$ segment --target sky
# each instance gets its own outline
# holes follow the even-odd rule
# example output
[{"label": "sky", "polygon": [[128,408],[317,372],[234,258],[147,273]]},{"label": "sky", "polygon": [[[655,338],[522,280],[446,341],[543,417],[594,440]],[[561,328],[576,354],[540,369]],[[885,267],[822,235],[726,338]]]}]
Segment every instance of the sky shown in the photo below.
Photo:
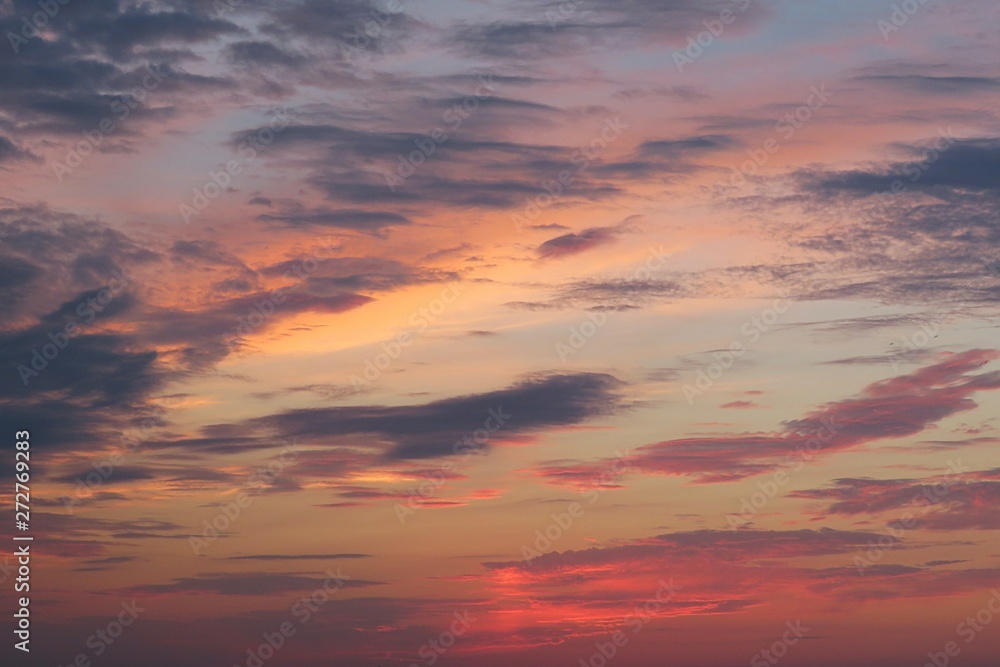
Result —
[{"label": "sky", "polygon": [[251,667],[737,666],[994,667],[1000,646],[1000,345],[996,336],[1000,298],[1000,5],[989,0],[0,0],[0,382],[4,532],[9,546],[0,552],[5,665]]}]

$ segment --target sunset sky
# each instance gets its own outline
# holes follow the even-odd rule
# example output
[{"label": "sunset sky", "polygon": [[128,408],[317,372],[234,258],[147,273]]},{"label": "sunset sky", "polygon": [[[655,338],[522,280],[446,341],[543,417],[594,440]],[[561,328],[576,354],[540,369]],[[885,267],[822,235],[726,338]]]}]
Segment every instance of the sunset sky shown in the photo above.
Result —
[{"label": "sunset sky", "polygon": [[[579,667],[741,666],[996,667],[1000,640],[1000,3],[980,0],[0,0],[0,381],[4,533],[15,546],[15,432],[30,431],[31,593],[16,593],[14,546],[0,553],[6,665],[197,667]],[[31,654],[13,649],[11,614],[30,595]]]}]

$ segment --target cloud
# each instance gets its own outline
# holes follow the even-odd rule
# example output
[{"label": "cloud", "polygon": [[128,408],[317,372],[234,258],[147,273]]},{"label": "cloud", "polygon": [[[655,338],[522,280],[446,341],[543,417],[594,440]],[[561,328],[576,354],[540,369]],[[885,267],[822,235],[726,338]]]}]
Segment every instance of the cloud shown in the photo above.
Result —
[{"label": "cloud", "polygon": [[[167,584],[151,584],[136,586],[118,591],[123,595],[160,595],[176,593],[202,593],[233,596],[266,596],[303,591],[312,591],[323,587],[327,579],[322,576],[310,576],[306,574],[292,574],[265,572],[256,573],[209,573],[196,576],[178,578]],[[383,582],[345,578],[341,584],[342,588],[365,588],[382,584]]]},{"label": "cloud", "polygon": [[252,68],[271,67],[286,69],[302,66],[308,62],[308,58],[304,54],[292,52],[266,41],[240,41],[227,45],[227,57],[234,63]]},{"label": "cloud", "polygon": [[[119,540],[162,539],[187,539],[186,535],[176,532],[181,526],[169,521],[145,518],[107,519],[69,514],[62,511],[54,513],[35,510],[31,515],[31,528],[39,533],[43,532],[54,537],[47,539],[46,553],[61,558],[81,558],[92,559],[104,553],[107,548]],[[14,522],[14,509],[4,513],[4,519]]]},{"label": "cloud", "polygon": [[[508,128],[501,119],[486,123],[474,135],[466,129],[455,130],[444,118],[431,119],[414,130],[412,118],[395,116],[399,113],[387,109],[388,118],[384,129],[354,129],[343,122],[322,122],[319,113],[276,134],[267,152],[276,159],[294,159],[297,165],[311,169],[306,182],[332,201],[357,207],[338,213],[323,208],[314,213],[302,208],[298,214],[267,214],[264,220],[282,221],[288,224],[340,224],[361,229],[401,223],[399,216],[419,205],[509,209],[544,191],[542,185],[581,160],[580,149],[575,147],[520,143],[488,137]],[[563,190],[562,196],[591,201],[611,197],[623,191],[614,184],[582,171]],[[234,133],[230,143],[234,151],[257,127]],[[448,138],[437,143],[428,137],[437,126]],[[373,205],[380,209],[373,221],[359,217]],[[434,145],[433,154],[425,155],[418,147]],[[481,167],[485,164],[491,165],[487,174]]]},{"label": "cloud", "polygon": [[622,160],[610,161],[595,167],[594,171],[602,176],[622,178],[628,180],[658,178],[675,175],[689,175],[707,168],[698,160],[714,152],[718,152],[740,145],[739,141],[728,135],[717,134],[696,136],[680,139],[649,140],[640,144],[633,154]]},{"label": "cloud", "polygon": [[268,392],[259,392],[254,394],[255,397],[266,400],[284,393],[311,393],[319,396],[327,400],[337,400],[353,396],[361,392],[360,389],[349,384],[312,384],[308,385],[295,386],[280,390]]},{"label": "cloud", "polygon": [[[103,480],[103,484],[118,484],[137,481],[153,479],[155,477],[150,470],[142,467],[132,466],[116,466],[112,475]],[[71,484],[75,484],[77,479],[86,479],[87,475],[94,472],[94,468],[88,468],[72,473],[53,478],[53,481]]]},{"label": "cloud", "polygon": [[19,147],[7,137],[0,135],[0,163],[7,162],[12,162],[28,158],[36,158],[33,154]]},{"label": "cloud", "polygon": [[[373,292],[390,291],[408,286],[455,281],[460,277],[457,273],[418,268],[395,260],[372,257],[337,257],[315,260],[315,268],[305,280],[305,290],[312,295],[324,296],[362,291]],[[260,269],[264,276],[282,276],[307,260],[291,259]]]},{"label": "cloud", "polygon": [[763,407],[753,401],[739,400],[721,404],[719,407],[723,409],[753,409]]},{"label": "cloud", "polygon": [[21,257],[4,255],[0,257],[0,288],[6,292],[16,294],[15,290],[34,281],[42,274],[43,270],[37,265]]},{"label": "cloud", "polygon": [[575,307],[580,306],[600,310],[623,310],[643,307],[656,300],[686,297],[693,295],[692,286],[681,281],[667,278],[647,278],[627,277],[625,278],[596,278],[579,280],[560,288],[549,307]]},{"label": "cloud", "polygon": [[565,234],[548,240],[541,244],[536,251],[541,259],[553,259],[578,254],[605,245],[612,243],[619,232],[615,227],[595,227],[581,231],[583,232]]},{"label": "cloud", "polygon": [[[120,120],[111,106],[143,82],[150,64],[169,76],[156,88],[157,105],[142,104],[130,110],[128,123],[103,139],[100,150],[129,149],[129,136],[139,136],[150,120],[168,118],[185,106],[173,104],[190,94],[209,91],[205,84],[210,82],[213,95],[234,85],[230,78],[190,76],[179,67],[182,61],[199,59],[192,50],[215,40],[242,33],[244,29],[226,20],[213,17],[193,3],[176,3],[171,7],[103,0],[59,5],[58,14],[45,22],[45,39],[30,38],[16,45],[15,54],[0,61],[0,109],[25,139],[44,138],[49,146],[64,136],[75,144],[79,139],[78,132],[96,130],[103,119]],[[0,34],[19,36],[24,28],[21,18],[35,16],[39,9],[37,3],[26,0],[10,0],[0,16]]]},{"label": "cloud", "polygon": [[[808,413],[805,417],[784,422],[781,429],[773,432],[675,439],[642,446],[633,450],[629,460],[630,471],[648,474],[690,476],[703,483],[727,482],[766,473],[791,464],[801,466],[813,457],[851,449],[884,439],[896,439],[918,434],[946,417],[978,407],[971,397],[976,392],[1000,389],[1000,371],[972,374],[988,362],[1000,357],[1000,353],[990,350],[972,350],[967,352],[941,355],[941,361],[908,374],[876,382],[863,389],[857,397],[829,403]],[[592,475],[609,465],[607,460],[578,465],[575,474]]]},{"label": "cloud", "polygon": [[232,556],[225,558],[228,560],[249,560],[272,561],[323,560],[355,559],[370,558],[371,554],[349,553],[336,553],[332,554],[302,554],[280,555],[268,554]]},{"label": "cloud", "polygon": [[[815,176],[811,184],[813,189],[830,193],[838,191],[855,194],[862,197],[880,193],[896,193],[901,185],[906,190],[931,192],[955,190],[974,191],[995,195],[1000,194],[1000,183],[994,175],[1000,171],[1000,138],[969,138],[955,140],[946,147],[907,146],[906,150],[916,158],[909,162],[897,162],[878,170],[856,170]],[[900,186],[893,186],[898,181]]]},{"label": "cloud", "polygon": [[920,480],[906,479],[888,479],[884,480],[844,478],[835,480],[831,487],[790,492],[788,496],[828,501],[828,505],[822,511],[822,515],[867,516],[888,513],[888,520],[898,520],[907,515],[919,528],[933,530],[994,530],[1000,523],[1000,481],[991,479],[975,479],[983,473],[974,473],[935,477]]},{"label": "cloud", "polygon": [[[262,24],[261,32],[284,43],[296,38],[304,39],[315,45],[328,46],[332,43],[337,49],[332,53],[326,52],[326,58],[346,57],[352,49],[376,52],[394,51],[398,41],[422,24],[404,11],[385,11],[386,6],[367,0],[338,0],[332,3],[321,0],[305,0],[266,8],[269,19]],[[377,25],[377,29],[372,29],[368,25]]]},{"label": "cloud", "polygon": [[880,87],[892,87],[924,94],[935,94],[951,96],[964,95],[980,92],[987,92],[1000,89],[1000,78],[977,76],[946,76],[922,74],[868,74],[857,76],[856,80],[875,83]]},{"label": "cloud", "polygon": [[256,219],[262,222],[279,222],[292,227],[325,227],[338,228],[377,234],[388,227],[412,224],[408,218],[398,213],[352,209],[333,210],[325,208],[307,210],[301,207],[292,206],[287,208],[282,212],[258,215]]},{"label": "cloud", "polygon": [[[817,530],[709,530],[683,531],[630,541],[620,546],[597,547],[580,551],[554,552],[537,557],[530,562],[530,572],[559,577],[569,575],[571,570],[566,570],[565,575],[559,571],[572,566],[606,566],[613,563],[644,560],[651,555],[669,559],[694,561],[711,553],[713,560],[747,564],[753,561],[850,553],[863,546],[874,534],[867,532],[842,531],[829,528]],[[495,570],[513,567],[526,569],[521,561],[485,562],[487,569]],[[592,577],[600,577],[600,568],[593,571]]]},{"label": "cloud", "polygon": [[390,459],[419,459],[455,454],[454,446],[483,428],[485,422],[494,414],[510,415],[490,438],[490,443],[501,442],[559,427],[575,425],[598,416],[613,414],[625,408],[626,404],[619,393],[623,383],[609,375],[592,373],[533,375],[507,388],[484,393],[445,399],[422,405],[402,406],[364,406],[300,409],[249,420],[248,425],[273,431],[289,438],[297,437],[330,441],[335,438],[354,435],[377,436],[384,444],[385,456]]},{"label": "cloud", "polygon": [[709,0],[703,3],[692,0],[637,0],[624,5],[608,0],[578,0],[571,5],[555,0],[542,3],[526,5],[525,13],[515,18],[484,23],[467,23],[459,28],[455,36],[456,44],[467,53],[522,62],[536,62],[555,57],[564,57],[582,52],[624,47],[639,42],[647,44],[683,46],[688,37],[705,30],[704,21],[718,20],[722,10],[729,9],[737,13],[737,21],[727,29],[735,34],[756,27],[767,14],[766,9],[753,3],[734,3],[730,0]]},{"label": "cloud", "polygon": [[[823,528],[818,530],[709,530],[681,531],[584,549],[531,555],[530,559],[483,562],[495,598],[516,609],[520,625],[528,628],[557,613],[572,629],[561,637],[606,633],[606,624],[619,624],[635,615],[638,601],[659,600],[660,604],[652,605],[651,616],[677,617],[710,614],[745,614],[740,623],[748,623],[746,611],[789,595],[815,606],[857,605],[863,602],[965,596],[995,585],[1000,579],[1000,569],[957,570],[881,564],[868,567],[862,579],[851,564],[853,556],[866,553],[879,538],[880,533]],[[530,598],[530,605],[516,606],[513,601]],[[895,547],[904,553],[910,546],[904,543]],[[666,597],[656,596],[657,592],[670,592]]]}]

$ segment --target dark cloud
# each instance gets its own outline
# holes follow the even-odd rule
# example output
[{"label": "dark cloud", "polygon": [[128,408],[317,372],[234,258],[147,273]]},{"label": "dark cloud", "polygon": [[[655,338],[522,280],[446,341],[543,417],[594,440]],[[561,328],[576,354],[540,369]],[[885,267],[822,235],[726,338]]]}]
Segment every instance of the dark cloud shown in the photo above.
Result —
[{"label": "dark cloud", "polygon": [[598,165],[594,169],[595,173],[608,177],[615,177],[627,179],[643,179],[692,174],[706,168],[698,160],[709,154],[739,145],[738,141],[728,135],[716,134],[689,137],[684,139],[654,140],[644,142],[627,158]]},{"label": "dark cloud", "polygon": [[706,2],[691,0],[634,0],[625,4],[604,0],[579,0],[570,4],[556,0],[539,3],[527,3],[517,18],[478,24],[469,23],[459,28],[455,39],[460,48],[474,54],[521,61],[535,61],[598,49],[621,47],[637,41],[684,46],[688,37],[705,30],[704,21],[717,20],[724,9],[732,10],[738,17],[728,29],[736,33],[755,27],[768,14],[765,8],[753,3],[735,3],[730,0],[710,0]]},{"label": "dark cloud", "polygon": [[257,397],[266,400],[274,396],[286,393],[309,393],[314,394],[328,400],[336,400],[345,398],[361,393],[361,389],[348,384],[339,385],[337,384],[312,384],[291,387],[281,390],[270,392],[261,392],[254,395]]},{"label": "dark cloud", "polygon": [[[158,343],[183,344],[193,346],[211,344],[221,346],[217,349],[204,348],[216,358],[216,353],[224,356],[227,351],[226,346],[230,341],[242,339],[254,333],[263,331],[282,319],[306,312],[339,313],[360,307],[372,301],[370,297],[342,291],[331,295],[316,295],[301,291],[285,290],[275,301],[273,289],[220,301],[198,310],[162,309],[149,316],[145,323],[147,340]],[[269,313],[256,327],[246,327],[247,317],[256,312],[260,316],[257,304],[264,304],[263,309]]]},{"label": "dark cloud", "polygon": [[[95,131],[103,119],[116,120],[115,132],[105,137],[97,150],[128,149],[128,136],[140,134],[149,120],[160,119],[178,112],[176,104],[185,93],[197,91],[215,93],[234,84],[229,79],[189,75],[179,66],[185,60],[201,60],[190,48],[244,31],[233,23],[207,14],[211,6],[179,3],[172,7],[152,4],[123,3],[116,0],[96,0],[84,3],[58,3],[58,13],[45,23],[46,39],[30,38],[7,50],[7,57],[0,58],[0,107],[25,139],[47,133],[49,141],[61,134]],[[148,65],[166,76],[155,87],[156,105],[140,104],[130,110],[128,123],[120,122],[114,107],[149,75]],[[11,0],[0,18],[0,32],[7,37],[21,34],[25,24],[21,18],[36,15],[41,6],[28,0]]]},{"label": "dark cloud", "polygon": [[263,33],[283,41],[292,38],[303,38],[315,44],[326,46],[332,43],[336,48],[336,53],[326,55],[345,57],[353,50],[376,52],[395,50],[401,38],[422,25],[400,7],[401,11],[386,11],[389,7],[384,3],[368,0],[337,0],[333,2],[322,0],[305,0],[301,2],[284,3],[267,9],[269,19],[262,28]]},{"label": "dark cloud", "polygon": [[151,11],[147,8],[127,9],[116,16],[105,17],[101,20],[82,21],[77,32],[85,34],[96,44],[101,44],[110,54],[121,57],[133,52],[138,45],[146,47],[175,44],[191,44],[216,40],[226,35],[242,33],[242,29],[229,21],[184,11]]},{"label": "dark cloud", "polygon": [[106,564],[117,564],[131,562],[136,560],[136,557],[130,556],[116,556],[114,557],[109,557],[84,561],[85,564],[101,565]]},{"label": "dark cloud", "polygon": [[1000,89],[1000,78],[976,76],[939,76],[923,74],[868,74],[857,76],[856,80],[877,83],[879,87],[890,86],[910,90],[923,94],[936,94],[952,96],[994,91]]},{"label": "dark cloud", "polygon": [[[318,260],[315,270],[306,277],[304,288],[308,293],[321,296],[356,291],[389,291],[407,286],[432,283],[440,283],[456,280],[460,277],[455,273],[424,270],[393,260],[370,257],[339,257]],[[263,268],[261,272],[265,275],[285,275],[295,264],[304,261],[296,259]]]},{"label": "dark cloud", "polygon": [[[259,287],[259,274],[218,243],[204,240],[176,240],[164,256],[141,245],[125,234],[98,223],[36,207],[0,209],[0,275],[9,283],[9,310],[18,328],[0,331],[0,364],[9,371],[0,375],[0,398],[8,403],[4,423],[30,429],[47,448],[82,447],[94,442],[117,442],[133,425],[160,412],[149,400],[166,383],[186,373],[202,372],[244,345],[246,337],[288,317],[307,312],[340,313],[372,301],[348,289],[355,284],[378,290],[435,279],[400,266],[349,260],[313,276],[314,281],[341,281],[335,284],[302,282],[287,289],[282,298]],[[150,268],[167,258],[173,263],[198,269],[198,274],[217,275],[216,286],[227,288],[206,298],[188,299],[183,306],[160,306],[144,301]],[[256,328],[244,324],[260,308],[266,315]],[[66,334],[68,324],[76,327],[72,336]],[[158,468],[142,474],[166,474]],[[172,350],[166,356],[159,351],[166,345]],[[109,323],[124,325],[110,330]]]},{"label": "dark cloud", "polygon": [[[0,363],[6,370],[0,377],[0,397],[18,401],[28,416],[35,410],[41,410],[38,417],[49,413],[42,406],[43,397],[54,392],[67,400],[80,401],[93,407],[126,406],[139,403],[165,380],[156,367],[156,351],[133,351],[129,337],[111,334],[83,334],[69,339],[61,327],[40,325],[14,334],[0,334]],[[58,348],[49,335],[66,343],[55,357],[51,351]],[[53,425],[37,424],[40,429],[49,430]],[[82,420],[83,424],[100,421],[95,418]],[[53,358],[45,359],[42,347]]]},{"label": "dark cloud", "polygon": [[[176,593],[201,593],[237,596],[264,596],[314,590],[323,588],[325,581],[329,587],[334,585],[323,576],[309,576],[309,574],[289,574],[262,572],[258,573],[214,573],[175,579],[169,584],[152,584],[136,586],[120,591],[124,595],[152,595]],[[346,578],[339,584],[344,588],[363,588],[380,585],[384,582]]]},{"label": "dark cloud", "polygon": [[510,416],[489,441],[497,442],[562,426],[574,425],[595,417],[618,412],[626,406],[619,393],[622,383],[609,375],[589,373],[558,375],[540,375],[526,379],[505,389],[474,395],[444,399],[423,405],[390,407],[386,406],[338,407],[294,410],[252,420],[250,424],[271,429],[285,437],[302,437],[327,440],[340,436],[356,435],[379,436],[388,445],[386,455],[392,459],[418,459],[453,454],[455,445],[484,427],[485,420],[498,411]]},{"label": "dark cloud", "polygon": [[[180,526],[168,521],[146,518],[107,519],[63,513],[36,511],[31,512],[31,526],[33,530],[46,533],[46,554],[61,558],[95,559],[120,540],[151,539],[186,539],[186,535],[175,532]],[[4,520],[13,521],[13,510],[3,513]]]},{"label": "dark cloud", "polygon": [[22,159],[32,157],[31,153],[20,148],[5,136],[0,135],[0,163],[5,162],[11,162]]},{"label": "dark cloud", "polygon": [[176,240],[170,248],[170,256],[176,260],[192,260],[198,262],[217,264],[225,266],[232,266],[249,271],[248,267],[237,257],[231,253],[223,246],[217,242],[212,241],[198,240],[189,241],[185,240]]},{"label": "dark cloud", "polygon": [[[116,466],[112,474],[104,480],[103,484],[117,484],[152,479],[156,476],[147,468],[135,466]],[[93,467],[53,478],[53,481],[70,484],[75,484],[78,479],[86,479],[88,475],[94,472]]]},{"label": "dark cloud", "polygon": [[[312,168],[309,184],[324,194],[328,200],[360,206],[409,206],[420,204],[500,209],[526,205],[529,199],[545,192],[543,185],[567,170],[575,170],[575,178],[563,188],[562,197],[597,201],[623,192],[613,183],[591,177],[598,172],[579,170],[578,166],[589,161],[579,148],[518,143],[480,138],[491,128],[467,137],[439,119],[436,124],[447,134],[447,141],[435,142],[429,136],[435,125],[415,131],[352,129],[341,125],[320,123],[291,125],[277,134],[267,153],[278,158],[294,156],[298,165]],[[293,209],[286,213],[269,214],[260,218],[292,225],[332,225],[365,230],[406,223],[391,212],[350,209],[345,211]],[[232,144],[235,149],[256,128],[233,134]]]},{"label": "dark cloud", "polygon": [[38,265],[16,256],[0,256],[0,289],[8,293],[37,279],[44,272]]},{"label": "dark cloud", "polygon": [[1000,139],[992,138],[958,139],[946,148],[914,146],[906,148],[914,157],[914,161],[894,163],[878,170],[858,170],[813,176],[810,187],[818,191],[829,192],[847,192],[863,197],[881,193],[894,193],[902,190],[934,193],[956,191],[975,191],[995,195],[1000,194]]},{"label": "dark cloud", "polygon": [[[934,305],[939,313],[956,313],[992,307],[1000,298],[1000,288],[989,249],[1000,243],[1000,216],[997,208],[1000,144],[996,138],[958,140],[949,147],[925,153],[933,142],[896,146],[896,150],[912,156],[910,163],[900,160],[847,171],[814,168],[796,173],[792,180],[802,189],[793,208],[819,210],[842,219],[842,224],[817,228],[808,224],[778,224],[791,246],[826,254],[825,258],[794,273],[761,277],[804,299],[868,299],[891,305]],[[775,199],[773,206],[784,207]]]},{"label": "dark cloud", "polygon": [[306,209],[299,207],[290,207],[283,211],[271,214],[260,214],[256,219],[263,222],[278,222],[293,227],[332,227],[372,233],[379,233],[387,227],[412,224],[410,220],[402,214],[382,211],[371,211],[355,209],[332,210],[323,208],[319,209]]},{"label": "dark cloud", "polygon": [[638,149],[638,156],[643,157],[653,157],[670,160],[683,159],[693,155],[697,156],[710,152],[730,148],[740,143],[728,135],[702,135],[682,139],[664,140],[653,140],[642,143]]},{"label": "dark cloud", "polygon": [[550,239],[539,246],[536,251],[542,259],[552,259],[580,253],[605,245],[612,243],[620,231],[613,227],[594,227],[575,233],[567,234]]},{"label": "dark cloud", "polygon": [[228,56],[234,63],[250,67],[271,67],[292,68],[301,66],[307,62],[308,58],[302,54],[291,52],[265,41],[242,41],[227,45]]}]

